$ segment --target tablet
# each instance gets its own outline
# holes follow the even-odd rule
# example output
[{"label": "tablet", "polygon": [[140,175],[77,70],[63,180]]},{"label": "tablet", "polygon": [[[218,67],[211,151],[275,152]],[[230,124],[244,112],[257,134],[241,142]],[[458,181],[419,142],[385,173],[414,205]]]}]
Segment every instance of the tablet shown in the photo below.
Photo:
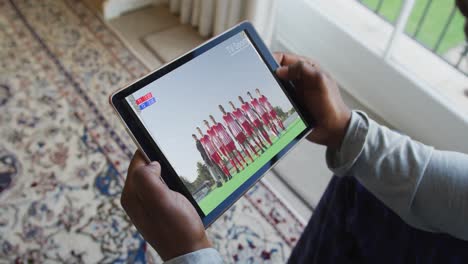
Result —
[{"label": "tablet", "polygon": [[162,177],[170,189],[180,192],[194,205],[206,228],[248,190],[289,150],[312,129],[312,123],[301,106],[294,99],[292,83],[280,81],[273,73],[278,66],[273,57],[250,23],[243,22],[164,66],[111,95],[110,102],[137,145],[149,160],[159,161],[162,168]]}]

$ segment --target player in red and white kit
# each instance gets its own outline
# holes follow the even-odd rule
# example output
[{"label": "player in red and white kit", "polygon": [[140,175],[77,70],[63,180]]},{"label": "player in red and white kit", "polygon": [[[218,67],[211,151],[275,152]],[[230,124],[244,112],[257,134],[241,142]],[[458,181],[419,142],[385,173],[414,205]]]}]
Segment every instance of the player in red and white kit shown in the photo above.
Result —
[{"label": "player in red and white kit", "polygon": [[271,120],[276,122],[280,128],[281,128],[284,132],[285,128],[282,121],[278,116],[276,110],[274,109],[269,101],[265,95],[261,94],[260,90],[257,87],[256,92],[259,98],[258,99],[258,100],[263,107],[269,114],[271,118]]},{"label": "player in red and white kit", "polygon": [[222,123],[217,122],[214,117],[211,115],[209,116],[213,124],[212,128],[214,129],[218,137],[221,141],[223,144],[224,148],[231,163],[236,169],[238,173],[239,171],[239,166],[243,171],[244,169],[244,165],[239,161],[238,156],[242,160],[244,164],[248,164],[247,163],[244,158],[235,145],[234,141]]},{"label": "player in red and white kit", "polygon": [[234,160],[230,158],[228,152],[227,152],[222,140],[218,135],[215,130],[215,126],[210,126],[209,121],[205,120],[203,121],[207,129],[207,134],[210,136],[215,147],[222,156],[231,163],[232,167],[236,169],[237,172],[239,172],[239,169],[237,165]]},{"label": "player in red and white kit", "polygon": [[230,179],[232,177],[229,171],[225,165],[224,164],[220,156],[209,135],[204,135],[199,127],[196,128],[200,136],[200,142],[208,155],[209,155],[210,159],[220,167],[225,175]]},{"label": "player in red and white kit", "polygon": [[261,118],[264,125],[269,127],[272,132],[277,136],[279,136],[279,133],[269,114],[263,107],[260,103],[258,99],[253,97],[250,92],[247,92],[247,94],[250,98],[251,100],[251,104],[254,108]]},{"label": "player in red and white kit", "polygon": [[265,140],[271,145],[272,143],[269,136],[260,120],[260,116],[258,114],[251,105],[250,103],[246,102],[244,102],[243,98],[239,95],[238,98],[241,104],[241,109],[246,113],[248,117],[252,122],[256,131],[260,133]]},{"label": "player in red and white kit", "polygon": [[206,133],[210,136],[211,140],[215,147],[217,151],[223,159],[229,160],[227,153],[221,140],[216,133],[216,132],[213,127],[212,128],[207,120],[205,120],[203,121],[205,125],[207,130]]},{"label": "player in red and white kit", "polygon": [[221,179],[222,181],[223,178],[226,183],[229,178],[229,177],[225,175],[221,168],[214,162],[212,160],[209,156],[202,144],[195,134],[192,134],[192,138],[194,139],[195,143],[195,145],[203,160],[210,174],[217,184],[217,188],[222,186]]},{"label": "player in red and white kit", "polygon": [[[236,108],[233,102],[229,100],[229,104],[230,104],[232,108],[232,112],[231,112],[238,123],[240,124],[244,131],[247,137],[247,140],[252,139],[254,142],[262,152],[263,153],[266,148],[261,138],[256,132],[251,121],[244,111],[240,108]],[[257,152],[254,153],[257,154]]]},{"label": "player in red and white kit", "polygon": [[250,153],[249,149],[255,153],[258,157],[258,154],[255,148],[250,144],[244,131],[241,126],[234,117],[232,113],[226,112],[222,105],[219,105],[219,108],[223,115],[223,117],[222,117],[226,124],[228,129],[230,132],[234,137],[243,150],[247,155],[253,163],[253,159]]}]

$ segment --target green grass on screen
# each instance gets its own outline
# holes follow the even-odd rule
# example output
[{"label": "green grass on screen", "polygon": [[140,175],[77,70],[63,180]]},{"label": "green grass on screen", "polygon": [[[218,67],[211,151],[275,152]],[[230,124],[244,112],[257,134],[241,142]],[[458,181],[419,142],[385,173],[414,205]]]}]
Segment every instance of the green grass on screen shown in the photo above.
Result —
[{"label": "green grass on screen", "polygon": [[[216,188],[200,201],[199,205],[204,213],[208,214],[230,195],[264,165],[303,131],[306,127],[305,123],[298,118],[287,128],[286,133],[282,134],[279,139],[275,139],[272,146],[267,149],[263,154],[255,159],[253,163],[249,165],[246,169],[237,174],[234,174],[232,179],[219,188]],[[246,157],[249,162],[250,160]]]}]

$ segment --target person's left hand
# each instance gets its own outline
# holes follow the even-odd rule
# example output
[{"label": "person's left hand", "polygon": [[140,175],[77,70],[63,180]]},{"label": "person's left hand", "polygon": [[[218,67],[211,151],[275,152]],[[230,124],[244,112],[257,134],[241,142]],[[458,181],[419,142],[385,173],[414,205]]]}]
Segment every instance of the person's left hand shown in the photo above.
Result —
[{"label": "person's left hand", "polygon": [[170,190],[160,177],[161,168],[158,162],[152,162],[147,164],[142,154],[137,150],[130,164],[127,177],[121,198],[121,204],[133,223],[144,238],[158,253],[164,261],[201,249],[212,247],[206,235],[205,230],[200,218],[192,204],[181,194]]}]

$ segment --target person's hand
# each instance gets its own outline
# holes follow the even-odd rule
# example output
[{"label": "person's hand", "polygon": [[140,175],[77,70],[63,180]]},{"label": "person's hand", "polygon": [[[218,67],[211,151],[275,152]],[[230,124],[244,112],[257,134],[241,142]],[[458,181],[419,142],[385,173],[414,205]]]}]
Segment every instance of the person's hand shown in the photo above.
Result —
[{"label": "person's hand", "polygon": [[137,151],[134,156],[128,169],[128,173],[121,198],[121,204],[133,223],[144,238],[158,253],[164,261],[201,249],[212,247],[206,236],[205,230],[200,218],[192,204],[182,195],[169,189],[160,177],[161,168],[158,162],[147,163],[141,153]]},{"label": "person's hand", "polygon": [[322,70],[317,63],[308,58],[286,53],[275,53],[274,56],[280,66],[276,72],[277,76],[282,79],[292,81],[295,87],[295,98],[305,107],[315,122],[315,128],[307,138],[311,141],[320,144],[336,149],[340,147],[350,121],[351,115],[350,109],[344,104],[335,81]]}]

